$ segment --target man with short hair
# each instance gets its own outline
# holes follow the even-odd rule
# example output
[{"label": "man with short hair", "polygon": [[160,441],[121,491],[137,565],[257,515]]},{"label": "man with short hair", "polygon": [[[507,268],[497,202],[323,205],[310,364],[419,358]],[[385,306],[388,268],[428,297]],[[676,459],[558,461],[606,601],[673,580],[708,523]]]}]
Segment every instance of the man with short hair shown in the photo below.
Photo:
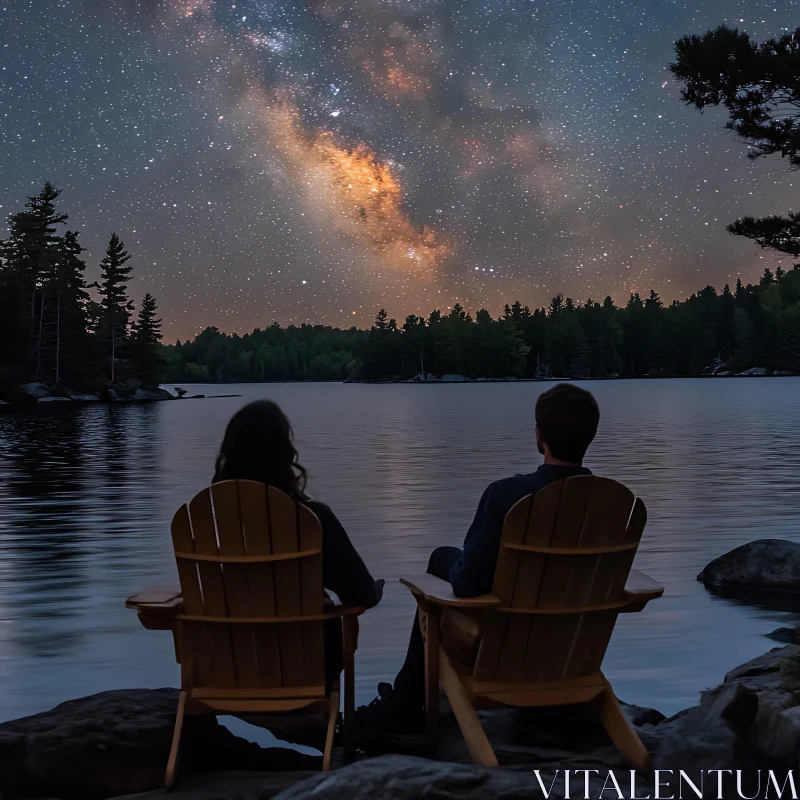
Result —
[{"label": "man with short hair", "polygon": [[[499,480],[489,485],[482,495],[475,517],[466,535],[463,550],[455,547],[440,547],[434,550],[429,561],[427,572],[450,583],[456,596],[466,598],[491,593],[505,516],[515,503],[525,496],[533,495],[548,484],[574,476],[592,474],[582,464],[585,453],[595,436],[599,422],[599,406],[591,393],[572,384],[560,383],[539,396],[535,409],[537,449],[545,458],[536,471]],[[424,739],[424,695],[425,691],[424,644],[416,615],[405,661],[393,685],[382,683],[378,686],[379,694],[370,704],[357,708],[355,721],[358,731],[372,741],[384,739],[390,742],[410,744]]]}]

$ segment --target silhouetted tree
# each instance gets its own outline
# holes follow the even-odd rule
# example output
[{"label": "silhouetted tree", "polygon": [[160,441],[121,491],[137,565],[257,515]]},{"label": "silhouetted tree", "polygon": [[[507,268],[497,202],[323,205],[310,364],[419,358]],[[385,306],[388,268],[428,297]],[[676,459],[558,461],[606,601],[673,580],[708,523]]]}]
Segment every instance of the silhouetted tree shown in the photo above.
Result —
[{"label": "silhouetted tree", "polygon": [[63,380],[73,383],[85,381],[91,373],[91,362],[95,361],[88,333],[88,306],[90,300],[84,276],[86,264],[81,255],[85,249],[78,243],[78,232],[68,231],[61,241],[61,256],[55,268],[55,318],[52,323],[51,339],[54,339],[54,376],[57,384]]},{"label": "silhouetted tree", "polygon": [[162,338],[161,330],[162,320],[156,317],[157,308],[156,299],[149,293],[145,293],[136,321],[132,325],[132,351],[135,368],[141,380],[146,384],[156,384],[160,382],[164,365],[159,344]]},{"label": "silhouetted tree", "polygon": [[3,260],[4,284],[6,299],[6,314],[3,326],[5,338],[16,338],[16,345],[10,352],[12,363],[17,369],[29,372],[38,377],[42,367],[42,349],[45,332],[45,310],[53,300],[56,268],[61,255],[61,239],[56,232],[58,227],[66,221],[68,215],[56,213],[55,202],[61,192],[48,181],[38,194],[29,198],[24,207],[28,210],[9,216],[9,237],[0,244],[0,254]]},{"label": "silhouetted tree", "polygon": [[110,381],[114,382],[116,375],[115,367],[119,349],[127,336],[129,320],[133,305],[127,294],[127,282],[130,278],[132,267],[127,263],[131,257],[124,248],[124,243],[114,232],[110,238],[106,253],[101,262],[101,281],[99,287],[103,312],[101,327],[110,345]]},{"label": "silhouetted tree", "polygon": [[[682,96],[687,103],[701,110],[709,106],[724,105],[729,115],[727,127],[737,133],[749,146],[748,156],[753,159],[774,154],[787,158],[791,167],[800,167],[800,29],[759,44],[751,40],[749,35],[723,25],[702,35],[684,36],[675,43],[676,61],[670,65],[671,72],[684,84]],[[755,240],[761,247],[800,256],[800,215],[791,212],[787,216],[743,217],[727,226],[728,232]]]},{"label": "silhouetted tree", "polygon": [[91,284],[100,290],[101,302],[94,302],[90,297],[84,276],[86,265],[77,231],[59,231],[68,217],[56,210],[55,203],[62,193],[50,183],[45,183],[41,191],[26,202],[24,211],[9,215],[7,237],[0,242],[0,382],[6,387],[36,379],[56,387],[66,383],[66,388],[93,389],[101,378],[101,351],[109,339],[110,322],[116,320],[117,340],[123,338],[132,305],[127,301],[126,284],[131,269],[125,264],[129,258],[117,236],[113,236],[103,262],[103,284]]}]

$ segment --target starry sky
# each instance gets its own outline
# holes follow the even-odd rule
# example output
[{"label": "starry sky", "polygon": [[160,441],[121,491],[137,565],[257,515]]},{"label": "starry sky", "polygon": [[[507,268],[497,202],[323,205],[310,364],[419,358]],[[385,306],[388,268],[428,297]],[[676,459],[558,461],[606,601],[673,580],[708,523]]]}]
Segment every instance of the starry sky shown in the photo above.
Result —
[{"label": "starry sky", "polygon": [[208,325],[240,333],[278,321],[365,326],[382,305],[398,319],[455,304],[497,312],[517,298],[533,308],[559,291],[581,300],[655,289],[669,301],[705,286],[756,278],[778,258],[724,232],[724,224],[743,214],[780,213],[792,208],[796,179],[778,159],[748,162],[745,146],[724,129],[724,114],[684,107],[668,70],[674,38],[727,23],[763,39],[797,27],[800,16],[791,0],[249,0],[0,0],[0,24],[5,34],[0,54],[0,214],[12,213],[48,179],[63,189],[61,205],[87,248],[88,278],[94,279],[109,233],[116,230],[132,254],[134,301],[149,290],[158,298],[167,340],[194,335]]}]

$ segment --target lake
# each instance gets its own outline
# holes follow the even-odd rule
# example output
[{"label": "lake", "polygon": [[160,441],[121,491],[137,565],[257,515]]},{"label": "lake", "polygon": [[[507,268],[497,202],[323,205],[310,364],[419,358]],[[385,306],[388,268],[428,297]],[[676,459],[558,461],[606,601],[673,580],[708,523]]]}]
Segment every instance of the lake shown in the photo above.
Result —
[{"label": "lake", "polygon": [[[295,428],[301,462],[309,469],[311,494],[334,508],[374,575],[388,579],[383,603],[363,617],[356,675],[358,703],[372,699],[378,680],[391,680],[403,657],[415,603],[396,578],[424,571],[431,548],[443,544],[460,545],[486,483],[510,474],[533,470],[540,461],[534,442],[533,404],[547,382],[413,385],[274,384],[188,387],[192,393],[243,395],[235,397],[121,406],[55,404],[28,414],[0,413],[0,720],[45,710],[64,700],[113,688],[178,686],[170,634],[144,630],[123,601],[137,590],[177,579],[168,524],[176,508],[211,481],[216,453],[227,420],[245,401],[271,397],[285,409]],[[797,618],[788,611],[724,599],[708,593],[695,577],[709,560],[754,538],[779,537],[800,542],[800,378],[610,381],[586,382],[601,406],[601,427],[585,463],[597,474],[621,480],[646,502],[650,518],[634,565],[666,585],[666,595],[639,614],[621,615],[603,667],[621,699],[655,707],[668,714],[695,703],[701,691],[720,682],[727,671],[775,645],[764,634]]]}]

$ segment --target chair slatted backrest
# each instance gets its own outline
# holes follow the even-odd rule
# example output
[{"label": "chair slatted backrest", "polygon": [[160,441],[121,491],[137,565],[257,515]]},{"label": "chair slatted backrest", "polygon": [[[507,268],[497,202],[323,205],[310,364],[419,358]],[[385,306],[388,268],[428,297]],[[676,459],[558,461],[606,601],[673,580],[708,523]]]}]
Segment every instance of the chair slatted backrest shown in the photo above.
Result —
[{"label": "chair slatted backrest", "polygon": [[179,509],[172,521],[172,534],[182,594],[179,640],[182,665],[191,664],[190,681],[194,687],[253,689],[324,685],[322,542],[322,527],[315,513],[280,490],[251,480],[219,482],[197,494],[190,502]]},{"label": "chair slatted backrest", "polygon": [[612,480],[591,476],[576,476],[551,484],[516,503],[505,518],[492,591],[503,603],[483,636],[474,671],[475,681],[552,681],[592,674],[600,669],[622,602],[626,582],[646,521],[645,505],[624,486]]}]

